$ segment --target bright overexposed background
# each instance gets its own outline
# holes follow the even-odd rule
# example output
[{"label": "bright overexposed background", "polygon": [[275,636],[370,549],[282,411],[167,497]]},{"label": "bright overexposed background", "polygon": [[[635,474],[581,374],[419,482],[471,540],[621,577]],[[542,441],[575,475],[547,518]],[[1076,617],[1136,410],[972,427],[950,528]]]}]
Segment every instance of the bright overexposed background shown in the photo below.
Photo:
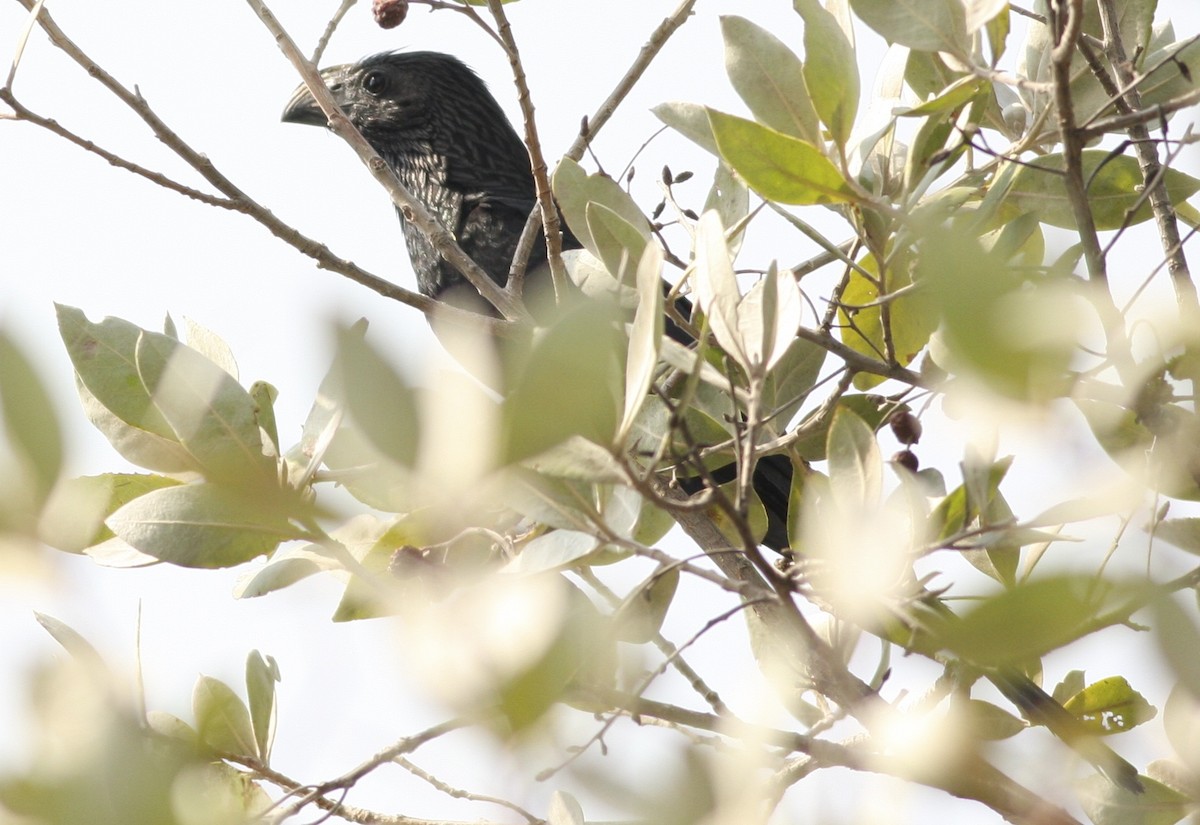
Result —
[{"label": "bright overexposed background", "polygon": [[[70,364],[55,330],[54,301],[158,329],[165,315],[191,318],[222,335],[238,357],[243,383],[266,379],[281,391],[276,411],[282,441],[293,444],[329,361],[332,323],[368,317],[373,341],[418,379],[438,347],[420,314],[323,270],[242,215],[193,202],[151,184],[28,124],[0,121],[0,325],[28,351],[56,401],[66,432],[71,475],[126,468],[78,409]],[[241,571],[108,570],[84,558],[46,552],[35,569],[0,577],[0,749],[0,772],[26,757],[25,674],[40,661],[63,654],[33,619],[33,609],[54,615],[87,636],[118,669],[133,672],[139,614],[147,704],[189,718],[190,687],[201,672],[239,685],[246,652],[256,648],[278,659],[283,677],[276,767],[301,781],[320,781],[347,770],[382,746],[439,719],[439,709],[414,685],[387,622],[329,623],[341,589],[319,578],[263,599],[236,601],[229,595]],[[236,2],[181,4],[139,0],[51,0],[45,8],[90,56],[127,86],[135,86],[167,123],[246,192],[304,233],[374,273],[411,288],[413,279],[391,204],[348,148],[326,131],[280,124],[279,115],[298,79],[247,5]],[[550,164],[629,66],[654,26],[677,5],[673,0],[603,3],[574,0],[528,0],[506,6],[522,52]],[[595,153],[614,176],[660,125],[648,109],[666,100],[689,100],[744,113],[724,74],[719,14],[745,14],[801,51],[802,27],[790,4],[703,0],[595,143]],[[203,189],[204,183],[156,140],[143,124],[34,30],[16,78],[14,92],[25,105],[126,158]],[[519,120],[506,57],[462,16],[415,7],[398,30],[380,31],[363,3],[351,10],[324,57],[329,65],[394,47],[455,53],[487,80],[513,121]],[[786,809],[795,821],[912,821],[935,812],[943,821],[966,821],[977,809],[940,794],[826,770],[789,795]],[[691,654],[729,703],[748,718],[787,723],[754,676],[739,620],[716,628]],[[484,740],[460,738],[420,763],[434,770],[470,760],[470,787],[527,802],[538,812],[555,782],[529,790],[516,762]],[[494,809],[455,801],[395,772],[352,793],[351,803],[380,810],[466,819],[497,815]],[[633,192],[648,210],[656,201],[660,167],[697,172],[678,192],[699,210],[714,161],[678,136],[659,136],[638,160]],[[671,758],[668,735],[642,731],[636,747],[583,763],[632,779]],[[752,227],[746,255],[794,264],[816,253],[813,244],[766,221]],[[311,50],[337,3],[279,0],[276,15],[307,52]],[[1034,451],[1056,447],[1083,462],[1097,460],[1096,447],[1057,423],[1040,421]],[[711,615],[702,589],[668,618],[667,636],[686,639]],[[28,15],[15,0],[0,0],[0,65],[5,67]],[[1172,17],[1179,34],[1200,32],[1200,9],[1190,0],[1161,0],[1159,15]],[[859,30],[864,90],[868,90],[885,45],[864,27]],[[1035,486],[1063,465],[1022,466],[1030,511],[1054,501]],[[1162,257],[1151,232],[1125,264],[1143,274]],[[831,215],[805,215],[840,239],[846,232]],[[1200,157],[1185,152],[1178,167],[1196,175]],[[1197,118],[1187,111],[1172,123],[1177,135]],[[870,788],[878,807],[846,788]],[[1011,436],[1018,447],[1033,437],[1021,430]],[[1105,548],[1099,543],[1083,551],[1096,560]],[[1103,669],[1105,650],[1087,653]],[[943,422],[947,436],[962,423]]]}]

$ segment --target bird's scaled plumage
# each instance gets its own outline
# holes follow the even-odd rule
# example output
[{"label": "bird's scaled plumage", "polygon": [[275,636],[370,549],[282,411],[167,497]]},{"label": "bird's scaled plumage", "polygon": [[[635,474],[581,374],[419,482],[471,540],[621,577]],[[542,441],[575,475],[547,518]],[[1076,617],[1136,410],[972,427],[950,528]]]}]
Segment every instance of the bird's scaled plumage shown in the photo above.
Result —
[{"label": "bird's scaled plumage", "polygon": [[[482,80],[456,57],[434,52],[390,52],[368,57],[357,63],[328,68],[320,72],[340,108],[410,191],[452,232],[461,248],[499,285],[505,285],[522,230],[537,201],[527,149]],[[479,303],[478,295],[454,266],[444,260],[422,232],[400,216],[419,291],[430,297],[459,304]],[[753,482],[769,516],[765,545],[779,550],[788,544],[786,518],[793,468],[787,455],[769,455],[758,461]],[[327,119],[306,87],[300,86],[286,105],[281,119],[286,122],[326,126]],[[527,264],[530,274],[544,267],[547,255],[544,240],[535,243]],[[563,249],[582,247],[567,227],[563,227]],[[692,494],[704,486],[700,478],[682,479],[682,487]],[[685,344],[690,342],[682,330],[668,323],[668,334]],[[724,482],[733,466],[716,471]],[[691,307],[681,298],[677,304],[686,313]],[[538,278],[533,276],[529,285],[536,291]]]}]

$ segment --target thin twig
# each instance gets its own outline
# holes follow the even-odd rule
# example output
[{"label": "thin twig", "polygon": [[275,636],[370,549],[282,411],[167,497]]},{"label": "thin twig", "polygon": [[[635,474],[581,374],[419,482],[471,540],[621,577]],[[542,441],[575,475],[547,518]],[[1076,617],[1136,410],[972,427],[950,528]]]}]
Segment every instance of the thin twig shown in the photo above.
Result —
[{"label": "thin twig", "polygon": [[518,103],[521,108],[525,137],[547,249],[548,260],[555,296],[560,301],[565,298],[568,285],[568,278],[562,259],[562,238],[558,213],[551,191],[551,187],[537,129],[532,99],[516,41],[500,0],[487,0],[488,7],[496,23],[498,35],[509,61],[518,95]]},{"label": "thin twig", "polygon": [[315,48],[310,60],[313,65],[319,65],[322,57],[329,43],[332,36],[349,10],[356,4],[357,0],[342,0],[341,4],[327,24]]}]

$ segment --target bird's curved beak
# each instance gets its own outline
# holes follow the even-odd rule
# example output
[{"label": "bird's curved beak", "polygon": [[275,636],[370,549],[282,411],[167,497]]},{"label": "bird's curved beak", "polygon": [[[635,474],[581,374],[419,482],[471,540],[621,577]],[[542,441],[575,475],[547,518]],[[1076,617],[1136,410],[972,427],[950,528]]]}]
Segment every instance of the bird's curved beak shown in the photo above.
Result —
[{"label": "bird's curved beak", "polygon": [[[281,122],[321,126],[328,126],[328,119],[306,86],[301,84],[293,93],[283,111],[281,118]],[[339,106],[344,107],[344,91],[348,65],[325,68],[320,74],[332,93]]]}]

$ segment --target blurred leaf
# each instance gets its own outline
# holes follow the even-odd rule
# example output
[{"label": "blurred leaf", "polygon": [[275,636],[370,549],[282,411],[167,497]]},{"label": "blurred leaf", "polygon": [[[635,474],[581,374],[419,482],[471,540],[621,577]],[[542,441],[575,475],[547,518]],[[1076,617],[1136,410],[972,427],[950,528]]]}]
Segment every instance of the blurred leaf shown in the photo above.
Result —
[{"label": "blurred leaf", "polygon": [[117,510],[107,521],[108,526],[121,539],[142,552],[164,561],[185,567],[214,568],[233,566],[270,552],[282,541],[297,537],[297,533],[273,501],[245,496],[243,491],[208,483],[198,483],[161,488],[140,496]]},{"label": "blurred leaf", "polygon": [[567,311],[537,339],[527,360],[517,371],[512,389],[503,404],[503,458],[509,462],[522,460],[555,446],[575,434],[604,446],[612,442],[620,415],[619,399],[624,381],[623,357],[625,350],[625,335],[616,328],[614,309],[597,301],[591,301]]},{"label": "blurred leaf", "polygon": [[827,450],[830,486],[835,498],[848,514],[860,512],[863,507],[876,505],[880,495],[882,471],[882,462],[874,432],[861,418],[845,407],[836,410],[829,430]]},{"label": "blurred leaf", "polygon": [[[1152,211],[1143,193],[1143,180],[1136,158],[1124,155],[1112,155],[1107,150],[1093,149],[1082,152],[1083,173],[1089,203],[1097,230],[1119,229],[1129,216],[1127,212],[1137,206],[1130,219],[1131,224],[1140,223],[1152,217]],[[1069,229],[1075,229],[1074,214],[1062,180],[1064,162],[1062,154],[1051,154],[1037,158],[1016,173],[1007,199],[1009,207],[1022,212],[1035,212],[1045,223]],[[1177,206],[1200,190],[1200,181],[1167,165],[1163,171],[1170,202]]]},{"label": "blurred leaf", "polygon": [[940,629],[939,636],[942,643],[969,662],[983,666],[1011,665],[1038,658],[1081,637],[1092,630],[1089,623],[1100,610],[1108,587],[1091,576],[1056,576],[1025,583],[978,602],[958,621],[946,620]]},{"label": "blurred leaf", "polygon": [[326,570],[337,569],[338,565],[314,545],[283,546],[273,554],[265,565],[252,569],[238,579],[233,592],[234,598],[252,598],[283,589],[305,578]]},{"label": "blurred leaf", "polygon": [[611,638],[608,627],[588,598],[576,588],[564,582],[568,595],[568,607],[554,640],[542,656],[530,666],[501,685],[498,692],[499,706],[512,732],[521,732],[539,720],[559,699],[572,681],[605,685],[611,684],[615,662],[615,643]]},{"label": "blurred leaf", "polygon": [[201,741],[215,751],[256,758],[260,757],[248,708],[231,688],[215,678],[201,675],[193,691],[193,711]]},{"label": "blurred leaf", "polygon": [[1028,726],[1024,720],[993,704],[981,700],[967,699],[962,702],[965,722],[974,737],[987,741],[995,741],[1007,739],[1025,730]]},{"label": "blurred leaf", "polygon": [[257,381],[251,385],[249,392],[255,403],[255,418],[261,429],[265,432],[277,455],[282,455],[274,411],[274,404],[278,396],[278,390],[268,382],[262,381]]},{"label": "blurred leaf", "polygon": [[1174,674],[1183,688],[1190,692],[1193,699],[1200,699],[1200,658],[1195,654],[1200,648],[1200,632],[1192,618],[1169,596],[1164,596],[1153,602],[1156,631],[1154,636]]},{"label": "blurred leaf", "polygon": [[416,458],[420,436],[419,420],[415,396],[406,383],[357,330],[346,330],[339,333],[338,347],[334,364],[340,380],[338,384],[348,415],[367,442],[382,454],[406,467],[411,467]]},{"label": "blurred leaf", "polygon": [[1060,704],[1064,704],[1068,699],[1083,690],[1086,685],[1085,671],[1080,670],[1072,670],[1067,673],[1060,682],[1056,685],[1051,697]]},{"label": "blurred leaf", "polygon": [[1195,555],[1200,555],[1200,518],[1187,518],[1171,519],[1158,522],[1153,528],[1153,535]]},{"label": "blurred leaf", "polygon": [[850,0],[851,7],[859,18],[890,43],[899,43],[914,50],[963,54],[964,46],[968,43],[965,11],[961,0]]},{"label": "blurred leaf", "polygon": [[856,202],[858,197],[837,168],[817,147],[748,120],[710,109],[706,109],[721,158],[764,198],[786,204],[804,205]]},{"label": "blurred leaf", "polygon": [[1185,817],[1192,808],[1192,799],[1146,776],[1139,777],[1143,787],[1143,793],[1134,793],[1121,787],[1100,774],[1092,774],[1078,783],[1076,790],[1080,805],[1091,821],[1097,825],[1172,825]]},{"label": "blurred leaf", "polygon": [[258,752],[263,763],[269,764],[275,730],[276,716],[276,684],[281,681],[278,665],[272,656],[265,656],[255,649],[248,656],[246,666],[247,695],[249,700],[249,711]]},{"label": "blurred leaf", "polygon": [[846,145],[854,125],[860,97],[860,82],[857,58],[853,47],[845,31],[834,16],[814,0],[794,0],[793,5],[804,21],[804,45],[805,49],[804,78],[813,106],[835,142],[842,147]]},{"label": "blurred leaf", "polygon": [[1126,731],[1153,718],[1157,712],[1140,693],[1132,689],[1124,677],[1114,676],[1100,680],[1088,686],[1063,703],[1064,708],[1082,722],[1088,730],[1097,735],[1109,735]]},{"label": "blurred leaf", "polygon": [[998,16],[1007,11],[1008,0],[965,0],[966,26],[968,33],[973,33]]},{"label": "blurred leaf", "polygon": [[777,37],[746,18],[731,15],[721,17],[721,26],[725,44],[725,64],[732,85],[759,122],[780,132],[816,145],[823,143],[820,124],[806,85],[804,68],[799,58]]},{"label": "blurred leaf", "polygon": [[575,797],[565,791],[555,791],[552,795],[549,808],[547,821],[548,825],[586,825],[582,809]]},{"label": "blurred leaf", "polygon": [[660,568],[631,592],[614,614],[613,621],[617,638],[622,641],[637,644],[649,642],[659,633],[679,583],[680,573],[677,565],[665,569]]},{"label": "blurred leaf", "polygon": [[34,616],[37,621],[62,647],[76,659],[89,666],[93,666],[103,669],[104,665],[103,659],[93,645],[80,634],[64,622],[48,615],[35,611]]},{"label": "blurred leaf", "polygon": [[519,555],[505,568],[508,573],[533,574],[570,568],[587,559],[601,544],[600,540],[590,533],[567,529],[555,529],[536,537],[523,546]]},{"label": "blurred leaf", "polygon": [[32,365],[9,337],[0,331],[0,417],[9,447],[21,463],[17,469],[29,472],[21,486],[28,485],[32,493],[31,505],[35,512],[45,501],[56,481],[62,465],[62,445],[59,424],[52,404]]}]

